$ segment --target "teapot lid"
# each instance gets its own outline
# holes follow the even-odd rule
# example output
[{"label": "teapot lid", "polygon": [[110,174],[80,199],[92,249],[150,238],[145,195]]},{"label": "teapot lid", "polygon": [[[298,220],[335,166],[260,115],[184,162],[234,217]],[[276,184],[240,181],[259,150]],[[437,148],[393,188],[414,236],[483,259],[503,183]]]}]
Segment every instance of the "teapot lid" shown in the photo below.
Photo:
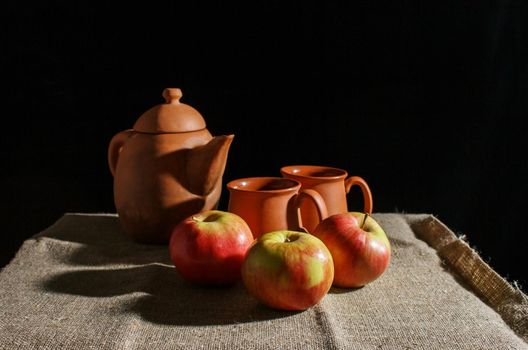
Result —
[{"label": "teapot lid", "polygon": [[205,120],[197,110],[190,106],[179,101],[182,96],[182,91],[178,88],[165,88],[162,94],[166,101],[166,103],[155,106],[143,113],[136,122],[132,128],[136,131],[146,133],[172,133],[196,131],[205,129],[206,125]]}]

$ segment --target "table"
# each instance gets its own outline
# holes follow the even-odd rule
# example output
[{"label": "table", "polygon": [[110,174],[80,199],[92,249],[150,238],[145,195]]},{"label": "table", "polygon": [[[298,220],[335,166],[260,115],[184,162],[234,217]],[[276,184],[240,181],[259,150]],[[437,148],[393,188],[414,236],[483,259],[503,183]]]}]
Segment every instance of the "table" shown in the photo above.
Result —
[{"label": "table", "polygon": [[469,246],[434,216],[423,214],[378,213],[373,215],[389,236],[392,248],[392,259],[388,270],[377,280],[360,289],[332,289],[321,303],[303,312],[287,312],[271,310],[259,303],[249,295],[241,283],[230,287],[216,288],[196,287],[181,279],[170,260],[167,246],[139,244],[131,241],[121,230],[116,214],[96,214],[68,213],[44,231],[25,241],[15,257],[0,273],[0,349],[345,349],[528,349],[528,303],[526,295],[496,274]]}]

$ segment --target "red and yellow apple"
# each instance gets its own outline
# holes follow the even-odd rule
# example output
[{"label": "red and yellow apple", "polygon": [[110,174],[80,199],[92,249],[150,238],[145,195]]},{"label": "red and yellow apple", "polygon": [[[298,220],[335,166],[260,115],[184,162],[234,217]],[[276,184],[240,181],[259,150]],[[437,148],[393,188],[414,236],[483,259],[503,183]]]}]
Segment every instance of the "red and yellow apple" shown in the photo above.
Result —
[{"label": "red and yellow apple", "polygon": [[382,227],[371,217],[367,214],[356,212],[350,212],[331,216],[322,221],[312,234],[322,240],[332,254],[335,270],[334,285],[340,287],[360,287],[378,278],[386,269],[390,263],[391,249],[389,241]]},{"label": "red and yellow apple", "polygon": [[259,237],[252,245],[248,251],[242,266],[242,279],[248,291],[260,301],[272,308],[284,310],[304,310],[316,304],[326,295],[332,284],[334,273],[334,268],[331,254],[323,243],[318,239],[310,234],[293,231],[282,230],[267,233]]},{"label": "red and yellow apple", "polygon": [[210,210],[190,216],[179,223],[172,231],[169,246],[170,256],[177,270],[184,279],[197,284],[208,285],[222,285],[231,284],[240,279],[241,266],[247,251],[253,241],[253,237],[250,228],[242,218],[232,213],[215,210]]}]

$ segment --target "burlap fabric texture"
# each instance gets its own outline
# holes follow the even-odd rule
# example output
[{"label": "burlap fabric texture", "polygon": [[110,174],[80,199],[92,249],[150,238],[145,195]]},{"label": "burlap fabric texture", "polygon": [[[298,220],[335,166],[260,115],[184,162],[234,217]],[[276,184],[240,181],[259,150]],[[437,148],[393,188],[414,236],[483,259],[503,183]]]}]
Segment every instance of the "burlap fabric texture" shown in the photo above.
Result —
[{"label": "burlap fabric texture", "polygon": [[363,288],[352,290],[332,289],[320,304],[303,312],[282,312],[269,309],[252,298],[241,284],[226,288],[202,288],[191,285],[181,279],[171,263],[166,246],[144,245],[133,243],[122,233],[116,216],[100,214],[67,214],[46,230],[25,242],[13,260],[0,274],[0,349],[429,349],[528,349],[528,302],[526,296],[491,270],[465,242],[457,238],[446,226],[430,215],[375,214],[375,219],[383,226],[391,241],[393,254],[390,267],[382,277]]}]

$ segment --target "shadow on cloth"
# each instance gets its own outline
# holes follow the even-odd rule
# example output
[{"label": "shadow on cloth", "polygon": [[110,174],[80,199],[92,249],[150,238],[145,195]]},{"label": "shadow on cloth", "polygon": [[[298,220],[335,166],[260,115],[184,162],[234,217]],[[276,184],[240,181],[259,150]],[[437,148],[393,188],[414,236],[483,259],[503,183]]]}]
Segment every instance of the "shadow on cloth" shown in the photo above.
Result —
[{"label": "shadow on cloth", "polygon": [[112,245],[125,243],[128,240],[121,226],[117,216],[112,214],[96,214],[74,213],[66,213],[56,222],[45,230],[36,235],[35,238],[43,237],[47,237],[66,242],[72,242],[98,246],[105,245]]},{"label": "shadow on cloth", "polygon": [[68,264],[88,266],[100,266],[121,264],[132,265],[162,264],[173,265],[169,253],[169,249],[167,245],[154,245],[140,244],[132,242],[128,242],[120,245],[106,246],[84,245],[71,250],[65,259]]},{"label": "shadow on cloth", "polygon": [[248,294],[243,286],[239,283],[231,286],[207,288],[192,285],[183,280],[172,266],[157,264],[109,270],[96,269],[67,272],[56,276],[44,282],[43,289],[49,292],[99,298],[107,298],[120,296],[128,294],[136,300],[123,312],[135,312],[145,320],[156,324],[175,325],[220,325],[260,321],[294,316],[296,312],[290,312],[273,310],[261,304]]},{"label": "shadow on cloth", "polygon": [[345,294],[353,292],[360,289],[364,288],[364,286],[360,287],[348,288],[344,288],[332,286],[330,290],[329,291],[330,294]]},{"label": "shadow on cloth", "polygon": [[[66,214],[51,227],[35,236],[36,239],[50,238],[57,242],[52,244],[62,245],[53,251],[62,253],[53,257],[68,264],[91,266],[100,266],[112,264],[125,264],[142,265],[158,263],[171,265],[168,249],[168,244],[144,244],[135,242],[125,234],[117,217],[112,215]],[[63,249],[64,245],[68,249]]]}]

